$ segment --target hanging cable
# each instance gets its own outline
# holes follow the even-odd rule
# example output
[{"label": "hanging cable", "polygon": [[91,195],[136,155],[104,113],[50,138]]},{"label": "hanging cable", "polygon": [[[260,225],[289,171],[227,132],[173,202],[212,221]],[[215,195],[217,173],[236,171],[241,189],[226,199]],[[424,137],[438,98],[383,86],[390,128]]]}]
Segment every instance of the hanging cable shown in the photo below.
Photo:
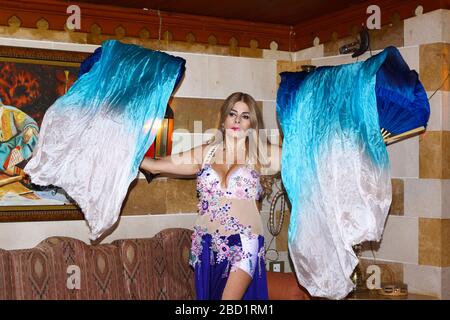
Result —
[{"label": "hanging cable", "polygon": [[428,99],[429,101],[437,92],[438,91],[442,88],[449,77],[450,75],[450,68],[449,71],[447,75],[447,76],[442,83],[434,92]]},{"label": "hanging cable", "polygon": [[159,18],[159,22],[158,39],[158,50],[161,50],[161,40],[162,24],[162,19],[160,10],[158,8],[157,13],[157,14]]},{"label": "hanging cable", "polygon": [[289,49],[290,62],[293,63],[294,61],[294,57],[293,59],[294,53],[292,51],[291,43],[292,39],[295,35],[295,31],[293,31],[293,26],[290,26],[289,37],[289,47],[288,51]]},{"label": "hanging cable", "polygon": [[[272,236],[272,238],[268,245],[267,246],[268,249],[266,250],[265,251],[266,260],[269,261],[278,261],[279,257],[279,253],[278,250],[274,249],[270,249],[270,247],[272,243],[275,238],[275,236]],[[276,256],[276,258],[274,259],[269,258],[268,255],[269,252],[273,252],[271,251],[275,252]]]}]

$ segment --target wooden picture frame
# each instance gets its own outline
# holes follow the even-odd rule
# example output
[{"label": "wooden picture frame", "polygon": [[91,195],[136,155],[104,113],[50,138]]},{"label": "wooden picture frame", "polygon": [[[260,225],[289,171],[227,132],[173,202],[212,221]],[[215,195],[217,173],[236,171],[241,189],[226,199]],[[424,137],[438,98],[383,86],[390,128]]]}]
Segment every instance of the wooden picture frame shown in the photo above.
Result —
[{"label": "wooden picture frame", "polygon": [[[6,46],[0,46],[0,92],[1,106],[7,106],[8,112],[18,109],[34,120],[39,128],[46,111],[56,100],[65,93],[76,80],[81,63],[90,53]],[[45,189],[35,189],[21,169],[18,163],[13,162],[13,153],[10,145],[0,150],[0,222],[39,221],[70,220],[83,220],[83,214],[77,205],[69,198],[61,203],[60,198],[44,198],[38,196],[46,193]],[[13,140],[6,140],[12,136],[11,131],[16,134],[24,132],[17,132],[17,128],[11,129],[9,128],[16,125],[16,119],[7,122],[0,114],[0,145]],[[27,159],[23,158],[21,164],[26,163]],[[59,192],[63,189],[54,187]],[[8,113],[9,119],[14,119]],[[14,161],[19,161],[16,156]],[[19,145],[16,149],[21,150]],[[58,192],[53,192],[59,196]]]}]

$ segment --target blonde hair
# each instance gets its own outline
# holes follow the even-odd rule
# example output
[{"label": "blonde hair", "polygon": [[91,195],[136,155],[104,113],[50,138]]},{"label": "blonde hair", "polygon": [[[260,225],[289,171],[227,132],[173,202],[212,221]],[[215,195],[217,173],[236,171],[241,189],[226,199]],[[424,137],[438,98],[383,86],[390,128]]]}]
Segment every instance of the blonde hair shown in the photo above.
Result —
[{"label": "blonde hair", "polygon": [[[261,145],[260,136],[259,134],[260,130],[264,129],[264,125],[260,109],[259,109],[256,101],[251,95],[240,92],[234,92],[225,100],[221,107],[219,117],[218,128],[217,126],[218,131],[222,133],[222,140],[218,141],[214,136],[207,144],[216,144],[220,143],[226,139],[225,131],[223,129],[223,125],[231,110],[237,102],[243,102],[248,106],[250,118],[250,128],[253,129],[246,138],[246,158],[249,159],[259,166],[264,165],[268,159],[260,159],[259,155],[260,155],[259,149]],[[257,146],[256,150],[251,150],[253,154],[249,154],[250,139],[253,144]],[[269,140],[265,144],[270,145]]]}]

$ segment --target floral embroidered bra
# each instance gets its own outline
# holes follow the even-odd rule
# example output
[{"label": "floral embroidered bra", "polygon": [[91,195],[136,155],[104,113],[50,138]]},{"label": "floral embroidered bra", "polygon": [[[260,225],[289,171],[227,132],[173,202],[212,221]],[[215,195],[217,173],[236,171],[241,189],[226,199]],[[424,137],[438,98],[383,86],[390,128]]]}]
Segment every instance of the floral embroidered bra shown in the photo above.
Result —
[{"label": "floral embroidered bra", "polygon": [[[222,234],[245,234],[250,237],[250,231],[251,225],[240,223],[238,219],[247,220],[249,214],[256,214],[259,219],[259,212],[256,207],[255,200],[259,199],[262,192],[262,188],[260,182],[260,174],[253,168],[249,165],[241,166],[231,172],[229,180],[226,188],[223,188],[218,174],[212,167],[210,162],[218,146],[213,146],[205,160],[201,170],[197,174],[198,211],[200,216],[198,222],[204,226],[210,222],[216,225],[208,227],[210,233],[220,230]],[[235,206],[240,208],[236,210]]]}]

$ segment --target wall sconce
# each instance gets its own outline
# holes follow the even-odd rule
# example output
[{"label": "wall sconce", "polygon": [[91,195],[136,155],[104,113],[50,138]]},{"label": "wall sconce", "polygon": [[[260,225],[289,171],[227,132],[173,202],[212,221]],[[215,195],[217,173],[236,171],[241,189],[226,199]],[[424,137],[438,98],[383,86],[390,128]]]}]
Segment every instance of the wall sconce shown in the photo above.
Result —
[{"label": "wall sconce", "polygon": [[[156,135],[155,140],[146,153],[145,156],[150,158],[155,159],[161,158],[171,154],[172,148],[172,139],[174,124],[174,115],[173,111],[169,105],[167,105],[166,112],[164,117],[158,130]],[[145,177],[148,183],[152,181],[156,175],[141,169],[139,170]]]},{"label": "wall sconce", "polygon": [[172,148],[172,138],[174,126],[174,115],[173,111],[169,105],[167,105],[166,112],[164,118],[161,123],[160,127],[157,132],[155,140],[146,153],[145,157],[156,159],[164,157],[171,154]]}]

